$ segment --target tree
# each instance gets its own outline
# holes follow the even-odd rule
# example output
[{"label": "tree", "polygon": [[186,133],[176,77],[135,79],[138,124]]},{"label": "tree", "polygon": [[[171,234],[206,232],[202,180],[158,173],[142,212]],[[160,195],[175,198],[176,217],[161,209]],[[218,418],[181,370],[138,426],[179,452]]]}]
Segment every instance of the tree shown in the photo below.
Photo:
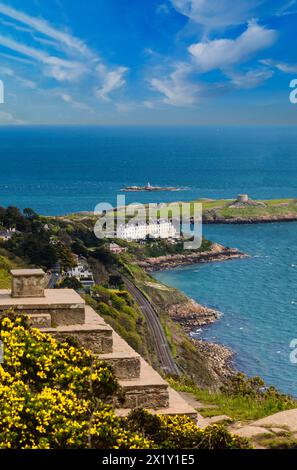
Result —
[{"label": "tree", "polygon": [[109,284],[110,286],[118,288],[122,286],[123,284],[123,280],[121,276],[122,275],[117,274],[113,274],[109,276]]},{"label": "tree", "polygon": [[55,244],[55,247],[57,255],[61,265],[62,269],[66,270],[68,269],[76,266],[76,261],[71,251],[68,247],[68,246],[63,243],[59,241],[59,242]]},{"label": "tree", "polygon": [[26,219],[33,220],[39,218],[38,214],[32,209],[30,208],[25,208],[23,211],[24,216]]},{"label": "tree", "polygon": [[77,290],[75,291],[83,289],[83,285],[81,283],[77,278],[73,277],[68,277],[64,279],[63,280],[59,286],[61,288],[67,288]]}]

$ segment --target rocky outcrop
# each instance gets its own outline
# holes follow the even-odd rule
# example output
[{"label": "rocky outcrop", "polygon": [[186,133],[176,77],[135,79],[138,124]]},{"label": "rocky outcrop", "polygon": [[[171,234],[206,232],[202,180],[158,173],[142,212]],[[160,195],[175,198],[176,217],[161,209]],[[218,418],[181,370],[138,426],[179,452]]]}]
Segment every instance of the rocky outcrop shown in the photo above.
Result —
[{"label": "rocky outcrop", "polygon": [[197,350],[204,356],[205,360],[208,364],[212,371],[216,374],[218,383],[227,383],[229,379],[237,373],[233,366],[232,360],[233,360],[234,353],[229,349],[225,346],[218,344],[198,339],[192,338]]},{"label": "rocky outcrop", "polygon": [[192,299],[188,299],[188,301],[182,303],[174,304],[167,308],[167,312],[170,316],[172,320],[180,324],[187,333],[188,333],[196,329],[197,327],[213,323],[219,318],[221,314],[217,311],[199,304]]},{"label": "rocky outcrop", "polygon": [[270,215],[262,215],[250,217],[248,216],[244,217],[240,216],[236,216],[228,218],[223,217],[217,214],[211,213],[207,213],[203,215],[203,223],[206,224],[255,224],[264,223],[287,222],[297,222],[297,215],[288,213],[289,214],[277,215],[274,216]]},{"label": "rocky outcrop", "polygon": [[137,264],[148,272],[171,269],[175,267],[203,263],[223,261],[233,259],[246,257],[247,255],[234,248],[227,248],[215,243],[212,246],[211,250],[202,252],[196,251],[191,251],[188,253],[182,253],[157,257],[146,258],[145,260],[138,261]]}]

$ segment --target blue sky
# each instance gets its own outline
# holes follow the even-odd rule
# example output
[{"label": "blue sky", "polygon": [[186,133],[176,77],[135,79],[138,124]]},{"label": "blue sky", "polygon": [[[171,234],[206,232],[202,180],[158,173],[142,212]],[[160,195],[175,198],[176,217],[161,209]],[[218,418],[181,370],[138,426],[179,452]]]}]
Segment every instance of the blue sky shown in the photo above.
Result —
[{"label": "blue sky", "polygon": [[0,2],[0,76],[5,86],[5,103],[0,105],[0,124],[160,124],[297,124],[297,106],[289,102],[289,82],[297,76],[296,38],[297,0],[49,0],[14,0]]}]

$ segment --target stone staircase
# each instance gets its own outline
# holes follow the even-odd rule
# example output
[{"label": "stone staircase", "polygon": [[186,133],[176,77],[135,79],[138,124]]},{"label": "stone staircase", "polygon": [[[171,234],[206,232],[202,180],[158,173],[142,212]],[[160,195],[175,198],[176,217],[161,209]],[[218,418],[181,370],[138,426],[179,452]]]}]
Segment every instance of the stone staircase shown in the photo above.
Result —
[{"label": "stone staircase", "polygon": [[[8,309],[29,314],[31,325],[49,333],[59,340],[64,340],[69,337],[75,339],[83,346],[111,365],[121,387],[121,391],[114,403],[117,415],[124,416],[132,409],[139,407],[147,409],[154,413],[173,415],[186,415],[197,422],[202,428],[206,425],[202,417],[198,417],[196,410],[189,405],[178,393],[171,389],[166,381],[107,324],[90,306],[85,305],[85,301],[74,291],[70,289],[57,290],[53,289],[41,289],[40,285],[42,276],[40,272],[27,271],[12,271],[14,289],[12,294],[9,290],[0,291],[0,313]],[[38,296],[33,294],[38,284]],[[22,296],[24,290],[26,295]]]},{"label": "stone staircase", "polygon": [[57,340],[62,340],[67,337],[71,337],[77,340],[85,347],[93,351],[100,359],[105,361],[113,367],[114,372],[118,379],[121,387],[121,393],[115,402],[116,412],[119,416],[125,416],[130,410],[138,407],[142,407],[149,410],[154,413],[169,414],[184,414],[195,420],[197,419],[197,413],[178,393],[171,389],[166,381],[137,353],[89,306],[85,306],[85,320],[87,322],[83,325],[61,325],[54,328],[43,328],[43,331],[51,333]]}]

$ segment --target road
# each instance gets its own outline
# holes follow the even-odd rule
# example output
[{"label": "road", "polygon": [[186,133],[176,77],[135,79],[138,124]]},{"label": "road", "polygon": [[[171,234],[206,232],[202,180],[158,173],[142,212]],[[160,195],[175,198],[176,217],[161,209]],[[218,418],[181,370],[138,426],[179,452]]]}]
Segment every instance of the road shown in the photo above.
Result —
[{"label": "road", "polygon": [[126,277],[122,276],[127,289],[136,301],[141,309],[147,323],[154,342],[154,346],[163,371],[167,374],[176,375],[181,375],[181,372],[176,364],[171,352],[165,333],[156,311],[152,305],[140,290]]},{"label": "road", "polygon": [[58,262],[53,268],[52,268],[50,277],[48,283],[47,287],[48,289],[52,289],[55,287],[61,276],[61,268]]}]

